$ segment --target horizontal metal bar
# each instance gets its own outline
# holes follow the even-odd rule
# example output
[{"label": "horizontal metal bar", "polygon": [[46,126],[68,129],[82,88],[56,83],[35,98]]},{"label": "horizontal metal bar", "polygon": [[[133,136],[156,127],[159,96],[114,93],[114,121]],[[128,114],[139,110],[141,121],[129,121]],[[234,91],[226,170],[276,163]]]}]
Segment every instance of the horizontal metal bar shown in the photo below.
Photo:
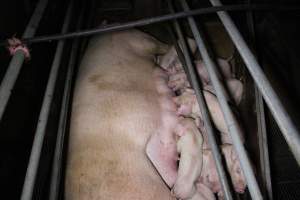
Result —
[{"label": "horizontal metal bar", "polygon": [[[270,83],[262,70],[255,57],[247,45],[245,41],[232,20],[229,15],[225,12],[217,12],[218,15],[225,27],[231,38],[233,42],[237,48],[256,84],[264,98],[281,131],[290,148],[300,166],[300,135],[298,131],[287,112],[284,108],[282,103],[272,87]],[[222,6],[221,2],[218,0],[210,0],[211,4],[215,6]]]},{"label": "horizontal metal bar", "polygon": [[[75,39],[72,44],[69,62],[67,69],[67,72],[65,80],[65,84],[63,94],[62,104],[60,113],[58,129],[56,141],[55,150],[52,167],[51,180],[50,185],[49,200],[57,200],[59,195],[61,178],[62,174],[63,151],[64,147],[67,127],[67,119],[69,112],[71,95],[73,76],[74,78],[74,69],[76,65],[77,56],[79,52],[79,39]],[[86,3],[81,10],[78,21],[77,25],[76,30],[79,30],[82,25],[84,13],[86,9]]]},{"label": "horizontal metal bar", "polygon": [[[246,179],[247,183],[252,199],[259,200],[263,198],[256,179],[248,156],[240,136],[241,134],[241,130],[233,114],[227,101],[224,88],[221,82],[218,78],[215,64],[214,63],[209,54],[204,41],[198,29],[195,21],[192,17],[188,17],[188,21],[197,44],[201,55],[208,72],[211,81],[214,88],[216,92],[217,97],[224,115],[225,121],[227,125],[233,144],[237,154],[244,174]],[[189,10],[188,5],[185,0],[180,0],[182,6],[185,11]]]},{"label": "horizontal metal bar", "polygon": [[[139,20],[122,24],[114,25],[108,25],[104,26],[94,29],[80,31],[71,33],[50,35],[51,36],[43,36],[32,38],[27,38],[22,40],[23,42],[28,44],[32,43],[43,42],[50,42],[56,40],[66,39],[78,37],[88,36],[96,34],[105,33],[114,31],[118,31],[152,24],[164,22],[170,20],[184,18],[196,15],[213,13],[224,10],[229,11],[241,11],[245,10],[268,11],[284,11],[299,10],[300,8],[299,6],[282,4],[284,5],[268,4],[269,5],[258,4],[250,5],[240,4],[238,5],[233,5],[219,6],[204,8],[193,10],[186,12],[181,12],[173,14],[168,14],[156,17],[153,17]],[[6,45],[7,43],[5,40],[4,42],[0,42],[0,46]]]},{"label": "horizontal metal bar", "polygon": [[[1,121],[5,110],[12,91],[23,64],[25,57],[25,53],[21,50],[17,50],[12,59],[8,67],[0,86],[0,121]],[[22,37],[25,38],[29,37],[33,37],[35,33],[41,19],[43,15],[45,9],[48,2],[48,0],[40,0],[34,11],[32,16],[24,32]]]},{"label": "horizontal metal bar", "polygon": [[[186,73],[190,78],[190,82],[195,91],[196,97],[201,113],[202,118],[208,138],[208,142],[212,152],[215,164],[216,164],[217,171],[224,195],[225,199],[229,200],[233,199],[230,189],[228,181],[224,168],[222,164],[222,159],[219,148],[217,144],[215,136],[215,132],[213,128],[209,114],[208,108],[203,95],[203,91],[201,88],[199,80],[197,77],[197,72],[193,64],[191,56],[189,54],[188,49],[183,33],[177,20],[174,20],[174,27],[180,42],[185,60],[186,66]],[[173,6],[170,0],[167,0],[168,6],[171,13],[175,12]]]},{"label": "horizontal metal bar", "polygon": [[[36,131],[34,137],[34,139],[26,174],[21,197],[21,200],[31,200],[35,184],[42,148],[46,130],[46,126],[48,121],[49,114],[54,92],[55,86],[60,65],[64,47],[65,41],[60,41],[57,46],[49,77],[40,113]],[[62,30],[63,33],[66,32],[69,26],[71,17],[72,9],[72,3],[70,3],[66,13]]]}]

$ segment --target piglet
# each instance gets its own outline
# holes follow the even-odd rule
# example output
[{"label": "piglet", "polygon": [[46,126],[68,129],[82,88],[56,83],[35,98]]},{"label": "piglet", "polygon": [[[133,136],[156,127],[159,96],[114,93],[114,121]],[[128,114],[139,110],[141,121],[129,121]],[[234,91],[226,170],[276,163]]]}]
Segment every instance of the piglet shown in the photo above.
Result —
[{"label": "piglet", "polygon": [[[171,68],[173,72],[169,74],[172,76],[170,76],[168,85],[175,91],[190,86],[184,71],[183,70],[181,63],[176,65],[176,67]],[[206,68],[202,60],[196,60],[195,63],[196,68],[203,86],[210,85],[211,85],[210,79]],[[219,77],[221,81],[224,77],[225,80],[230,79],[233,77],[230,64],[229,65],[228,61],[220,58],[218,58],[217,61],[220,67],[221,73],[222,74],[218,73],[218,77]]]},{"label": "piglet", "polygon": [[[177,150],[180,155],[180,158],[178,170],[178,175],[175,183],[172,190],[176,197],[183,199],[189,198],[193,196],[196,191],[195,182],[200,175],[201,170],[202,166],[202,147],[203,139],[201,134],[196,126],[194,120],[187,118],[181,118],[180,123],[176,126],[175,132],[179,137],[177,144]],[[192,191],[189,189],[192,188]]]},{"label": "piglet", "polygon": [[[224,198],[224,196],[221,185],[218,175],[214,159],[211,150],[207,149],[203,151],[203,162],[201,174],[198,180],[198,183],[200,183],[206,186],[210,189],[211,189],[213,193],[217,193],[220,200]],[[221,150],[224,157],[225,157],[226,165],[228,171],[232,182],[234,187],[234,190],[239,193],[244,193],[246,186],[245,178],[243,173],[242,172],[240,164],[235,151],[232,145],[221,145]]]},{"label": "piglet", "polygon": [[[221,74],[219,73],[217,74],[220,79],[228,79],[233,77],[231,67],[227,60],[221,58],[217,58],[217,62],[220,69]],[[195,62],[197,70],[203,84],[204,85],[206,85],[211,84],[208,72],[204,63],[202,60],[196,60]]]},{"label": "piglet", "polygon": [[[231,138],[229,134],[222,110],[216,97],[213,93],[205,90],[203,90],[204,97],[208,107],[209,112],[211,116],[213,122],[216,127],[221,133],[221,137],[222,143],[227,143],[232,144]],[[202,118],[202,115],[197,101],[196,98],[195,92],[191,89],[186,89],[180,96],[174,97],[173,98],[174,102],[178,105],[178,112],[177,110],[178,115],[181,115],[194,118],[195,119]],[[245,140],[244,139],[242,135],[240,136],[243,142]]]},{"label": "piglet", "polygon": [[236,152],[233,146],[234,145],[230,145],[226,144],[227,145],[222,145],[222,152],[225,158],[227,168],[231,177],[231,178],[235,191],[239,193],[244,193],[246,186],[246,182],[245,177],[242,171],[240,163]]},{"label": "piglet", "polygon": [[[172,194],[178,198],[182,199],[186,199],[190,198],[194,196],[196,192],[196,187],[195,183],[199,176],[201,171],[202,165],[202,146],[203,140],[201,135],[193,120],[188,118],[180,118],[179,122],[174,128],[174,135],[177,139],[177,143],[176,145],[178,154],[180,155],[178,169],[176,165],[178,157],[172,153],[174,152],[168,150],[173,149],[174,143],[165,143],[159,135],[154,134],[150,139],[147,145],[146,150],[147,155],[169,187],[172,187]],[[165,134],[162,131],[161,134]]]},{"label": "piglet", "polygon": [[[225,81],[226,88],[224,89],[227,89],[228,93],[226,91],[225,94],[228,101],[229,101],[233,100],[234,104],[235,105],[239,105],[241,101],[243,93],[243,85],[241,81],[237,79],[233,78],[230,78]],[[215,95],[216,95],[215,89],[214,89],[212,85],[208,84],[210,85],[205,85],[203,89],[212,93]]]},{"label": "piglet", "polygon": [[[168,71],[173,71],[174,73],[174,67],[178,68],[181,64],[178,57],[176,50],[174,46],[172,46],[168,52],[164,55],[162,56],[158,56],[157,62],[159,66]],[[187,41],[189,46],[192,53],[195,53],[197,47],[196,44],[195,40],[190,38],[187,38]]]},{"label": "piglet", "polygon": [[194,196],[188,200],[215,200],[215,196],[213,192],[212,192],[210,188],[203,184],[198,182],[196,185],[197,190]]},{"label": "piglet", "polygon": [[[180,117],[176,114],[176,105],[172,100],[174,93],[167,85],[167,75],[165,71],[160,68],[155,68],[153,72],[154,84],[156,86],[157,98],[161,112],[160,119],[161,124],[157,130],[152,135],[146,145],[146,154],[156,168],[159,173],[168,186],[172,188],[172,192],[174,196],[184,199],[193,196],[196,190],[194,183],[200,174],[202,162],[202,136],[199,132],[197,127],[192,119]],[[179,158],[180,154],[180,159],[179,166],[177,166],[177,161]]]}]

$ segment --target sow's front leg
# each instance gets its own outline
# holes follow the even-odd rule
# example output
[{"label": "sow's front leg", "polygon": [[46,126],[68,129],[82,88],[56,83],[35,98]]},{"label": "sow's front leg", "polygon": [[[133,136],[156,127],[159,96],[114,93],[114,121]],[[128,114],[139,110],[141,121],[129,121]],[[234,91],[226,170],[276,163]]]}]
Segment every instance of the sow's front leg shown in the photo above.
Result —
[{"label": "sow's front leg", "polygon": [[[181,118],[178,124],[175,128],[175,136],[178,137],[177,145],[172,143],[165,143],[161,139],[164,137],[160,137],[158,134],[154,134],[150,139],[147,145],[146,150],[147,155],[158,171],[169,187],[172,187],[172,192],[177,198],[184,199],[192,197],[196,193],[195,182],[200,175],[202,164],[202,145],[203,141],[202,136],[198,130],[195,123],[192,119],[185,118]],[[179,167],[177,167],[178,154],[173,154],[172,148],[177,146],[177,150],[180,155]]]}]

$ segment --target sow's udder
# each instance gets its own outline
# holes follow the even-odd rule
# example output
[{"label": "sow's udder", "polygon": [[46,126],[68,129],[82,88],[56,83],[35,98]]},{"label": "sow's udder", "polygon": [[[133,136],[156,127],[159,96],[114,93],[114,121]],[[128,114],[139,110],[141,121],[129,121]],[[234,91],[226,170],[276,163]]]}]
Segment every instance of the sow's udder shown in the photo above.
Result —
[{"label": "sow's udder", "polygon": [[202,160],[202,147],[203,139],[193,119],[187,118],[179,117],[176,104],[173,99],[176,94],[167,86],[168,78],[166,72],[159,68],[155,68],[153,74],[157,92],[157,98],[160,109],[160,126],[151,137],[146,148],[146,152],[149,158],[168,186],[172,188],[172,194],[178,198],[183,199],[188,199],[196,195],[196,187],[195,183],[201,172]]}]

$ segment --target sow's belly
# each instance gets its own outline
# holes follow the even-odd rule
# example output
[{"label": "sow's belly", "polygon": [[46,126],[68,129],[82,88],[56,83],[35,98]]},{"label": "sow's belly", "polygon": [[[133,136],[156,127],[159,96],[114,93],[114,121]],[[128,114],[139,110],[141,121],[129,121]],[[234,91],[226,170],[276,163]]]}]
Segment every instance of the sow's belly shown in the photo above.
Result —
[{"label": "sow's belly", "polygon": [[[66,188],[71,199],[168,199],[172,198],[168,189],[146,156],[145,152],[146,144],[150,136],[157,131],[161,123],[160,114],[160,108],[157,99],[156,90],[152,90],[148,88],[135,88],[128,90],[119,90],[103,89],[99,90],[92,82],[76,89],[74,98],[71,123],[68,164]],[[75,193],[78,197],[74,197]]]},{"label": "sow's belly", "polygon": [[65,199],[86,199],[93,200],[98,199],[111,200],[120,199],[124,200],[139,199],[145,200],[164,199],[174,199],[171,195],[169,190],[147,157],[145,150],[147,142],[151,135],[156,132],[160,125],[161,121],[160,117],[161,113],[153,77],[154,55],[166,47],[150,36],[136,30],[130,30],[104,35],[94,39],[90,43],[79,70],[75,88],[72,108],[68,154],[66,171],[65,192]]}]

